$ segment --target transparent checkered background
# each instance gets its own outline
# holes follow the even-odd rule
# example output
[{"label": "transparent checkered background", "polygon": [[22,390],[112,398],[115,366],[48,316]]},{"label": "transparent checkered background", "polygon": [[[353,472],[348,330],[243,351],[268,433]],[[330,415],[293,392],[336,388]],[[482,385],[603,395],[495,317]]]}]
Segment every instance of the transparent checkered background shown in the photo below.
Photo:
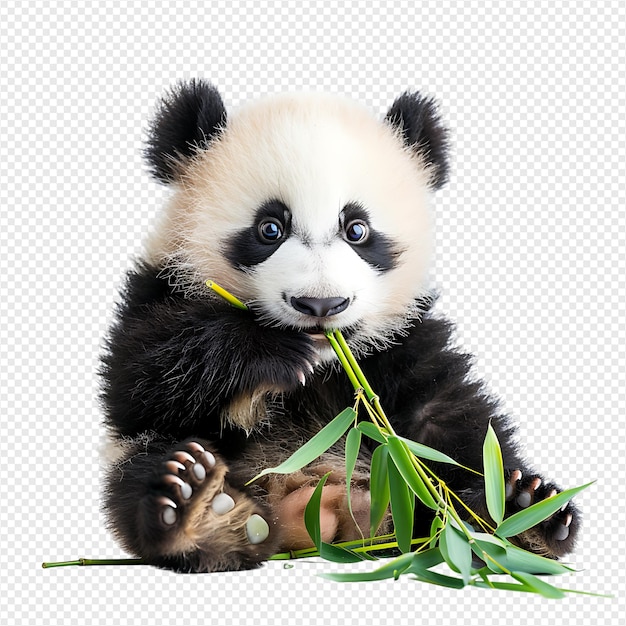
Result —
[{"label": "transparent checkered background", "polygon": [[[5,2],[0,7],[0,331],[1,415],[0,546],[3,623],[22,624],[333,624],[407,623],[614,624],[624,611],[624,471],[626,264],[625,33],[626,13],[624,2],[455,2],[451,1],[343,2],[72,2]],[[275,563],[251,573],[186,576],[140,567],[40,569],[41,560],[124,556],[104,529],[99,509],[98,450],[101,438],[95,373],[99,350],[120,281],[166,194],[148,177],[140,158],[141,140],[156,100],[174,80],[203,76],[216,82],[230,108],[257,96],[287,89],[324,89],[352,95],[381,115],[402,90],[418,88],[438,97],[454,135],[452,183],[436,197],[437,251],[432,276],[442,295],[439,307],[458,322],[459,342],[477,355],[477,368],[519,421],[529,455],[544,472],[569,487],[594,479],[598,482],[578,498],[586,516],[583,536],[572,562],[582,571],[561,581],[564,586],[616,595],[612,600],[573,596],[561,601],[475,590],[456,592],[405,581],[342,586],[315,577],[337,566],[297,562],[291,570]]]}]

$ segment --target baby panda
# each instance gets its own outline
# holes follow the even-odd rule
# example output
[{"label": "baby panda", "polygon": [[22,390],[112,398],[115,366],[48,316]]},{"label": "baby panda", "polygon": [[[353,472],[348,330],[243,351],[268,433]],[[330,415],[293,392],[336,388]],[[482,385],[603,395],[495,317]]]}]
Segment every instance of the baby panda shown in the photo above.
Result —
[{"label": "baby panda", "polygon": [[[413,91],[399,95],[381,122],[361,106],[340,97],[316,94],[281,95],[253,102],[228,115],[219,92],[206,81],[194,80],[176,86],[161,101],[148,134],[145,156],[155,178],[171,187],[170,201],[147,243],[144,255],[129,272],[102,360],[102,395],[106,424],[119,454],[107,470],[104,504],[112,531],[126,550],[157,566],[194,573],[254,568],[273,554],[312,545],[303,523],[303,510],[321,476],[331,472],[323,490],[320,515],[323,541],[345,541],[369,534],[369,466],[374,443],[364,439],[349,491],[355,519],[348,512],[343,445],[341,441],[304,469],[287,475],[270,474],[248,484],[262,469],[278,465],[345,408],[354,404],[354,390],[323,333],[329,329],[341,330],[398,434],[438,449],[465,466],[482,471],[482,444],[490,421],[501,443],[506,477],[507,516],[560,491],[558,486],[533,471],[515,446],[515,428],[471,371],[471,358],[452,346],[452,325],[431,311],[434,299],[425,281],[431,248],[430,197],[447,180],[449,137],[433,100]],[[554,559],[571,551],[579,525],[579,513],[571,502],[545,522],[513,539],[521,546]],[[434,470],[475,512],[488,519],[482,476],[443,463]],[[247,311],[235,308],[206,288],[210,278],[247,304]],[[415,510],[415,536],[428,535],[433,512],[418,504]],[[391,532],[391,515],[387,515],[377,532]]]}]

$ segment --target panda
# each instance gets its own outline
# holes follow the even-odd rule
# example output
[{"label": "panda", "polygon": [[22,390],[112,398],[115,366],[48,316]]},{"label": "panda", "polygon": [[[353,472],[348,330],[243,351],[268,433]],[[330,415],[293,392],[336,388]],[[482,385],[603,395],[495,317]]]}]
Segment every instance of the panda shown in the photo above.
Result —
[{"label": "panda", "polygon": [[[471,469],[482,470],[482,444],[490,422],[498,435],[504,460],[508,516],[559,491],[559,487],[534,471],[520,453],[514,425],[472,372],[472,358],[453,345],[453,325],[432,311],[435,297],[426,283],[431,246],[430,197],[446,182],[449,171],[449,133],[432,98],[408,90],[395,100],[382,121],[352,100],[320,93],[284,94],[249,103],[228,115],[218,89],[200,79],[177,84],[161,100],[149,130],[144,153],[153,176],[171,188],[170,200],[137,261],[127,275],[101,360],[103,418],[118,453],[106,470],[103,504],[111,531],[127,551],[156,566],[186,572],[241,570],[258,566],[276,553],[310,546],[302,512],[321,476],[331,472],[322,492],[320,518],[323,541],[348,541],[369,534],[369,470],[372,451],[364,437],[349,491],[354,517],[348,512],[344,451],[341,441],[300,471],[287,475],[269,474],[249,483],[262,469],[278,465],[354,400],[354,390],[327,341],[325,330],[341,330],[398,434],[440,450]],[[580,514],[572,502],[547,520],[513,539],[518,545],[553,559],[572,551],[580,523]],[[474,511],[489,519],[481,476],[441,463],[436,472]],[[235,308],[205,287],[209,278],[245,302],[247,310]],[[415,536],[428,535],[433,513],[416,503]],[[393,521],[388,513],[377,532],[390,533]]]}]

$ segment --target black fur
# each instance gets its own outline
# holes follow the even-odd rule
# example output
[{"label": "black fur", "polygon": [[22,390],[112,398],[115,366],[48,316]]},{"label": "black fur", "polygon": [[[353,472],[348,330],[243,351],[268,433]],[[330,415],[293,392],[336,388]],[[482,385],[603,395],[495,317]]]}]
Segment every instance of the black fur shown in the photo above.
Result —
[{"label": "black fur", "polygon": [[416,151],[424,155],[427,163],[432,167],[432,175],[431,184],[434,189],[440,188],[447,182],[449,170],[448,154],[449,148],[448,130],[442,123],[437,108],[436,102],[416,92],[407,92],[396,99],[386,115],[386,120],[393,126],[399,129],[406,144]]},{"label": "black fur", "polygon": [[[211,301],[187,300],[170,288],[157,267],[142,266],[130,274],[103,362],[103,396],[107,424],[115,438],[135,438],[132,460],[110,474],[106,502],[116,534],[131,551],[142,555],[154,564],[185,570],[238,569],[257,565],[272,553],[262,551],[213,556],[204,552],[173,556],[156,551],[151,529],[138,526],[139,506],[150,493],[166,451],[189,437],[206,442],[231,465],[232,485],[257,497],[259,488],[242,486],[255,472],[243,462],[250,450],[281,443],[285,457],[353,401],[353,391],[343,371],[329,370],[310,376],[304,388],[298,380],[297,371],[307,372],[313,356],[310,337],[304,333],[259,326],[252,313]],[[482,444],[488,424],[492,423],[500,440],[507,474],[519,468],[525,477],[533,475],[513,444],[514,428],[482,386],[471,377],[471,357],[450,347],[451,325],[427,312],[393,348],[364,358],[360,363],[373,388],[380,394],[381,401],[397,433],[445,452],[462,464],[480,471]],[[241,429],[221,423],[220,412],[235,397],[257,388],[282,389],[279,414],[249,437]],[[477,510],[484,511],[482,478],[447,465],[435,467],[441,478]],[[570,505],[574,518],[568,540],[551,544],[557,555],[569,551],[579,525],[576,510]],[[428,533],[430,515],[424,508],[416,508],[416,534]],[[257,505],[266,511],[263,493]],[[149,440],[141,444],[142,433],[149,433]],[[543,491],[552,485],[544,481]]]},{"label": "black fur", "polygon": [[145,152],[145,156],[155,178],[165,183],[172,183],[180,177],[180,163],[193,155],[199,146],[205,146],[216,135],[226,122],[227,115],[222,99],[216,88],[202,80],[192,80],[187,83],[182,83],[173,89],[169,95],[163,99],[150,129]]}]

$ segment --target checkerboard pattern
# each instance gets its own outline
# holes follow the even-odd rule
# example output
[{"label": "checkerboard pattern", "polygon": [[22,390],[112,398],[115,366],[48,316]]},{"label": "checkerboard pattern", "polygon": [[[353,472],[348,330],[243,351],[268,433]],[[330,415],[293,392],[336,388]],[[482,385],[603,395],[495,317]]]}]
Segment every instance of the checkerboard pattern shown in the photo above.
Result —
[{"label": "checkerboard pattern", "polygon": [[309,89],[341,92],[367,104],[380,117],[400,92],[417,88],[437,97],[454,134],[451,183],[434,199],[437,245],[431,280],[441,293],[439,309],[458,323],[458,342],[476,355],[476,369],[520,422],[522,439],[536,466],[566,487],[598,481],[578,498],[584,513],[583,535],[572,563],[583,571],[559,581],[562,586],[619,595],[623,575],[624,417],[626,413],[626,168],[626,5],[619,1],[458,2],[454,0],[311,2],[257,0],[201,2],[6,0],[0,7],[0,453],[2,622],[14,624],[318,624],[585,624],[594,620],[616,625],[625,608],[623,600],[570,596],[562,602],[473,589],[456,592],[404,581],[343,586],[315,576],[339,567],[329,563],[272,563],[255,572],[188,576],[142,567],[40,569],[40,561],[123,556],[106,529],[99,508],[101,428],[96,374],[102,338],[112,315],[118,286],[168,193],[149,178],[141,158],[143,134],[158,97],[175,81],[197,75],[214,81],[229,107],[275,91]]}]

